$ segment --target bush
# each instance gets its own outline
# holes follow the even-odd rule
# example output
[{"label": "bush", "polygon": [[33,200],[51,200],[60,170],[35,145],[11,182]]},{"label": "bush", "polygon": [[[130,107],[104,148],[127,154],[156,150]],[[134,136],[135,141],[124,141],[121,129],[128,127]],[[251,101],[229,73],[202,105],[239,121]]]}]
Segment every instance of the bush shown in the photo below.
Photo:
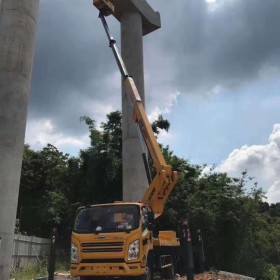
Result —
[{"label": "bush", "polygon": [[277,267],[276,267],[271,264],[266,264],[264,268],[263,273],[262,279],[265,280],[279,280],[279,275],[277,269]]}]

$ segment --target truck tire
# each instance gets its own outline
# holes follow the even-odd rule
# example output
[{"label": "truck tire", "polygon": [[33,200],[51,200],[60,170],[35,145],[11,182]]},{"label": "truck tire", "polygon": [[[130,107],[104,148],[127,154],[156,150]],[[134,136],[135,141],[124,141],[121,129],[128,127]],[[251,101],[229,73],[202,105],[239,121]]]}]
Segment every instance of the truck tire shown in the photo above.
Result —
[{"label": "truck tire", "polygon": [[153,261],[152,259],[148,257],[148,259],[146,267],[146,273],[138,278],[140,280],[152,280],[153,278]]},{"label": "truck tire", "polygon": [[175,279],[175,267],[173,257],[171,260],[170,266],[166,268],[161,271],[161,278],[163,279],[167,279],[171,280]]},{"label": "truck tire", "polygon": [[168,268],[167,273],[167,279],[169,279],[173,280],[175,277],[175,267],[173,257],[172,259],[171,266]]},{"label": "truck tire", "polygon": [[173,264],[169,267],[168,272],[167,279],[171,279],[171,280],[175,279],[175,271],[174,262],[171,263]]}]

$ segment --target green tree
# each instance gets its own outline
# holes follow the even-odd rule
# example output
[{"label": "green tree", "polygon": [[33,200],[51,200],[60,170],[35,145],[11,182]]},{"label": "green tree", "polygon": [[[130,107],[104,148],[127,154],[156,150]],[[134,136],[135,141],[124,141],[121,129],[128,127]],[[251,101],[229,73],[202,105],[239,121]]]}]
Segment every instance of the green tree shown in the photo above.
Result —
[{"label": "green tree", "polygon": [[77,187],[79,190],[79,195],[76,197],[81,203],[86,204],[111,202],[122,199],[122,162],[121,158],[122,150],[121,112],[117,111],[107,115],[107,122],[101,124],[101,130],[96,129],[95,121],[87,117],[83,117],[81,120],[85,122],[88,126],[90,134],[91,143],[90,147],[80,152],[80,181]]},{"label": "green tree", "polygon": [[162,114],[157,117],[159,118],[155,120],[151,125],[153,131],[157,136],[160,132],[160,130],[163,130],[168,131],[170,127],[170,124],[168,120],[163,118]]},{"label": "green tree", "polygon": [[[165,211],[159,222],[160,229],[173,229],[180,233],[182,220],[187,219],[193,236],[192,240],[195,248],[199,245],[195,234],[199,228],[202,232],[204,243],[205,254],[208,266],[223,270],[239,273],[263,279],[279,280],[280,260],[280,203],[268,205],[264,200],[264,193],[257,183],[253,184],[253,188],[248,192],[249,186],[253,183],[253,179],[244,171],[239,178],[232,178],[228,174],[219,172],[214,167],[208,168],[204,165],[192,165],[186,160],[175,155],[168,147],[160,147],[166,160],[179,174],[179,180],[166,204]],[[80,119],[89,127],[90,146],[86,149],[80,151],[79,157],[69,157],[50,144],[38,152],[25,145],[20,188],[18,214],[20,230],[40,236],[48,236],[51,225],[56,225],[69,236],[67,229],[71,223],[76,208],[80,205],[111,202],[122,198],[122,120],[121,113],[117,111],[108,114],[106,122],[102,123],[99,130],[96,126],[95,121],[86,116]],[[153,124],[153,128],[156,135],[163,129],[169,130],[169,122],[160,117]]]},{"label": "green tree", "polygon": [[[20,187],[18,207],[18,217],[20,221],[20,230],[32,234],[42,236],[48,236],[50,227],[55,225],[57,226],[64,223],[66,218],[65,211],[68,207],[69,180],[68,179],[68,166],[69,156],[60,152],[57,148],[50,144],[49,143],[46,147],[39,151],[32,151],[28,145],[25,146],[24,151]],[[56,201],[57,198],[60,202]]]}]

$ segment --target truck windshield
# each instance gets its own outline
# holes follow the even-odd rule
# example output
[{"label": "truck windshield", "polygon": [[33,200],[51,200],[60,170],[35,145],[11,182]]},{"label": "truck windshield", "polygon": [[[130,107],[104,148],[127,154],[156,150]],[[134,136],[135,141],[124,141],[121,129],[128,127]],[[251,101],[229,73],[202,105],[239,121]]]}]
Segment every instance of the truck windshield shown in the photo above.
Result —
[{"label": "truck windshield", "polygon": [[104,206],[95,206],[88,208],[81,209],[77,214],[75,221],[74,228],[74,232],[81,233],[88,233],[107,232],[126,231],[130,231],[135,229],[139,227],[139,223],[140,215],[139,216],[140,208],[138,205],[108,205]]}]

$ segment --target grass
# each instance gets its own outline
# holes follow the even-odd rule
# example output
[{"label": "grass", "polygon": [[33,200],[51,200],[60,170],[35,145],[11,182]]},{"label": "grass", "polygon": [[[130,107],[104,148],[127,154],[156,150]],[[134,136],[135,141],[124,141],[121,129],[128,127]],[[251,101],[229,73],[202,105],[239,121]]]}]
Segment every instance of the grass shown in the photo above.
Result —
[{"label": "grass", "polygon": [[59,273],[65,273],[69,272],[70,268],[69,260],[68,262],[64,260],[58,260],[56,263],[56,267],[55,271]]},{"label": "grass", "polygon": [[29,263],[19,268],[13,268],[11,273],[10,275],[10,279],[21,280],[30,280],[35,279],[41,277],[47,276],[48,275],[47,270],[47,262],[45,261],[40,261],[39,263],[35,264]]},{"label": "grass", "polygon": [[[19,268],[13,268],[10,275],[10,279],[21,280],[31,280],[42,277],[46,277],[48,274],[47,267],[48,269],[48,263],[47,259],[39,262],[35,264],[29,263],[28,263],[23,266]],[[57,250],[56,255],[55,273],[68,273],[70,269],[70,255],[69,251]]]},{"label": "grass", "polygon": [[70,271],[70,251],[68,250],[57,250],[56,255],[56,260],[55,271],[59,273],[66,273]]}]

